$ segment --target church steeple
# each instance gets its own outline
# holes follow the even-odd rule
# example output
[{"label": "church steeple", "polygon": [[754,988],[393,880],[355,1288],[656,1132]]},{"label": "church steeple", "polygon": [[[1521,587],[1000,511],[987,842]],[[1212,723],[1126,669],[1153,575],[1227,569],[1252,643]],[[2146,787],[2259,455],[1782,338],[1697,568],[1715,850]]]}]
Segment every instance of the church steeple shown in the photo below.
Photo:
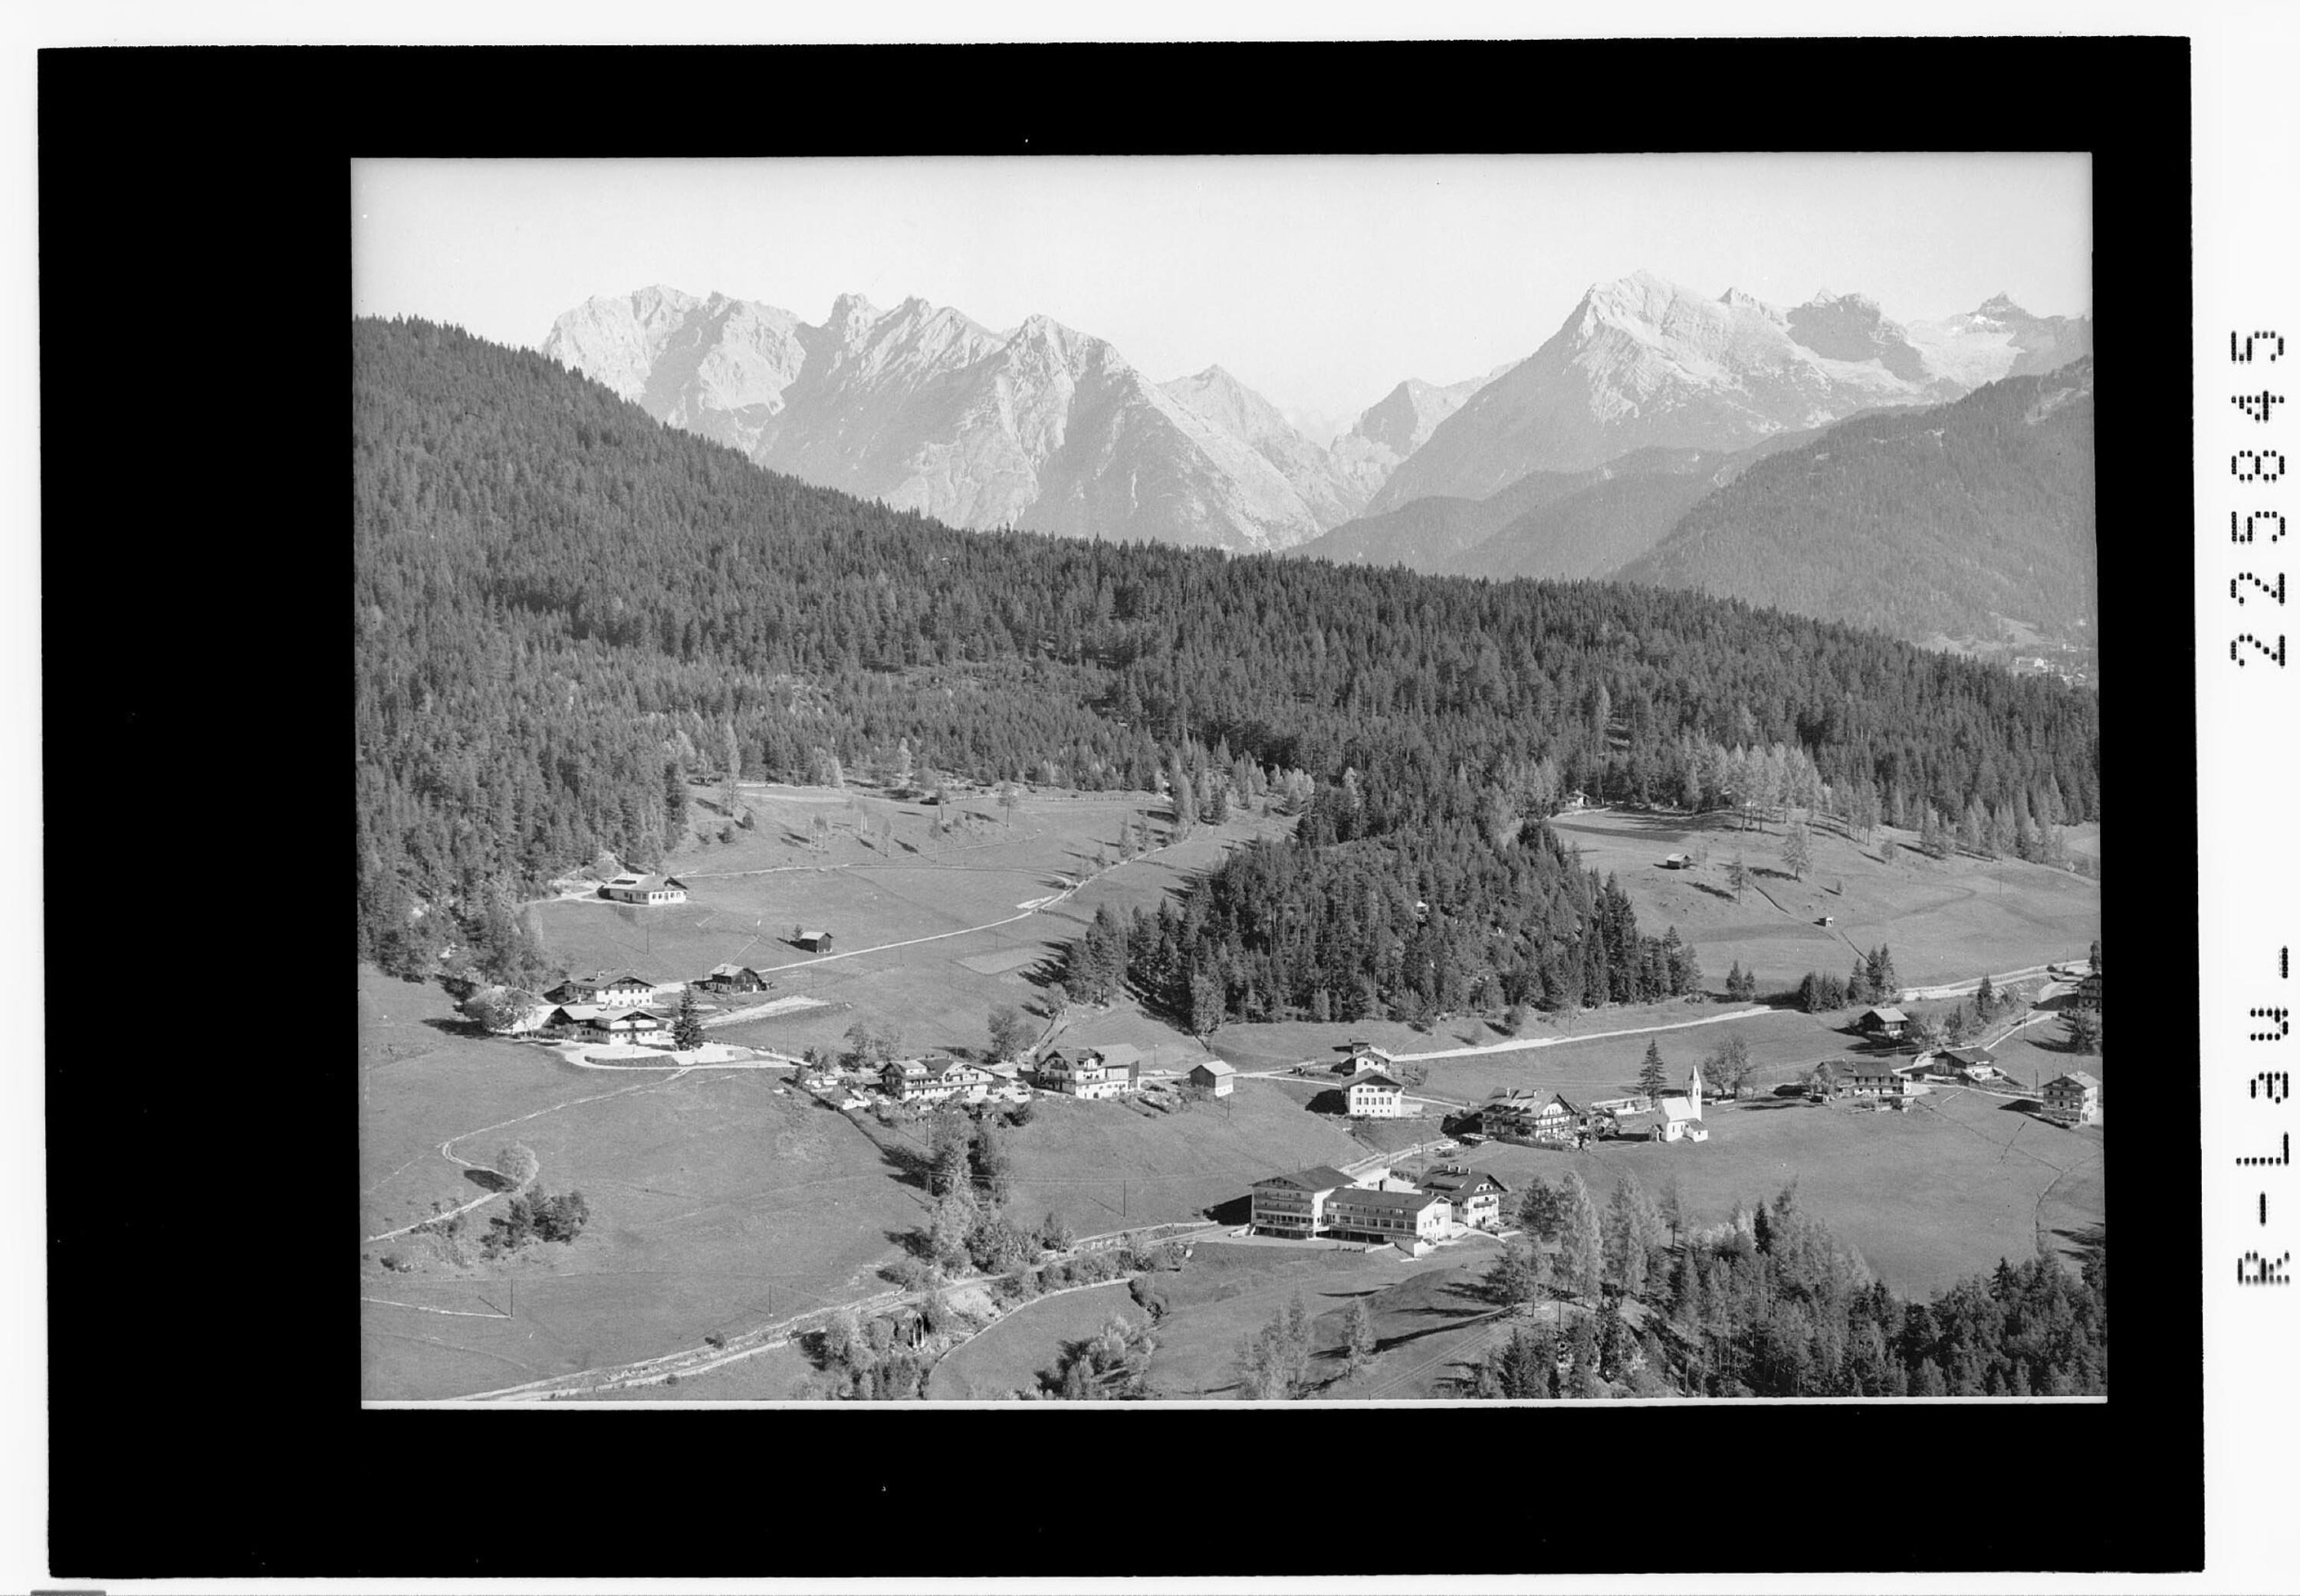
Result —
[{"label": "church steeple", "polygon": [[1688,1091],[1694,1116],[1696,1119],[1701,1117],[1704,1104],[1704,1081],[1697,1063],[1692,1067]]}]

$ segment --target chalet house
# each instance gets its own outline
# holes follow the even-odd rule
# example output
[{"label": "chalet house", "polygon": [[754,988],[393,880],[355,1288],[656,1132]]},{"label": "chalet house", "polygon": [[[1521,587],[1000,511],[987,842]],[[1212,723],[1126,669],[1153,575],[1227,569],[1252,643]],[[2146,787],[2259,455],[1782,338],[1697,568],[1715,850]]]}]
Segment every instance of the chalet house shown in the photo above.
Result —
[{"label": "chalet house", "polygon": [[1952,1072],[1971,1080],[1985,1080],[2001,1076],[2003,1072],[1996,1063],[1995,1054],[1986,1047],[1946,1047],[1937,1054],[1937,1062]]},{"label": "chalet house", "polygon": [[1371,1072],[1353,1078],[1345,1087],[1348,1115],[1353,1118],[1398,1118],[1405,1115],[1403,1084],[1378,1072]]},{"label": "chalet house", "polygon": [[1406,1240],[1436,1241],[1447,1234],[1452,1215],[1451,1201],[1437,1191],[1372,1191],[1353,1187],[1335,1190],[1325,1198],[1324,1220],[1327,1233],[1346,1238],[1379,1242]]},{"label": "chalet house", "polygon": [[1041,1058],[1037,1068],[1037,1079],[1040,1088],[1091,1101],[1120,1097],[1137,1089],[1131,1067],[1122,1062],[1112,1067],[1104,1052],[1088,1052],[1072,1060],[1055,1049]]},{"label": "chalet house", "polygon": [[1098,1062],[1107,1077],[1139,1082],[1143,1073],[1144,1056],[1140,1048],[1128,1043],[1113,1043],[1092,1052],[1088,1056]]},{"label": "chalet house", "polygon": [[1424,1189],[1446,1197],[1451,1206],[1453,1218],[1460,1223],[1479,1228],[1495,1229],[1500,1228],[1502,1201],[1509,1188],[1490,1175],[1457,1166],[1444,1166],[1429,1173],[1423,1179]]},{"label": "chalet house", "polygon": [[652,1000],[657,990],[656,984],[629,974],[614,975],[604,973],[589,978],[571,977],[543,995],[554,1003],[588,1004],[609,1007],[640,1004]]},{"label": "chalet house", "polygon": [[585,1004],[562,1004],[553,1007],[545,1017],[540,1028],[546,1035],[562,1037],[588,1036],[590,1019],[602,1011],[597,1006]]},{"label": "chalet house", "polygon": [[1216,1097],[1230,1095],[1234,1088],[1235,1068],[1226,1062],[1217,1060],[1200,1062],[1191,1068],[1188,1077],[1192,1085],[1210,1090]]},{"label": "chalet house", "polygon": [[697,989],[715,993],[754,993],[765,990],[772,984],[755,968],[726,963],[713,967],[708,974],[693,984]]},{"label": "chalet house", "polygon": [[2046,1116],[2062,1124],[2096,1123],[2101,1113],[2101,1082],[2086,1071],[2071,1071],[2045,1084],[2041,1094]]},{"label": "chalet house", "polygon": [[1329,1073],[1345,1077],[1352,1076],[1367,1071],[1387,1069],[1394,1065],[1395,1058],[1388,1051],[1354,1041],[1348,1044],[1344,1056],[1329,1066]]},{"label": "chalet house", "polygon": [[985,1094],[996,1079],[987,1070],[962,1060],[937,1055],[924,1058],[888,1061],[880,1071],[881,1085],[887,1094],[903,1102],[942,1102],[959,1096],[976,1097]]},{"label": "chalet house", "polygon": [[1672,869],[1682,869],[1690,868],[1692,861],[1688,854],[1681,852],[1671,852],[1662,860],[1662,868]]},{"label": "chalet house", "polygon": [[1896,1007],[1876,1007],[1864,1010],[1856,1022],[1857,1027],[1864,1035],[1898,1041],[1907,1023],[1907,1016]]},{"label": "chalet house", "polygon": [[1891,1063],[1877,1060],[1854,1060],[1838,1066],[1838,1090],[1846,1095],[1858,1097],[1899,1096],[1907,1093],[1911,1085],[1905,1076]]},{"label": "chalet house", "polygon": [[674,877],[662,874],[640,874],[625,873],[602,884],[598,890],[600,896],[624,902],[655,905],[687,902],[688,894],[686,885]]},{"label": "chalet house", "polygon": [[636,1043],[657,1038],[665,1029],[662,1018],[644,1009],[626,1007],[597,1010],[588,1022],[588,1032],[594,1040],[621,1043]]},{"label": "chalet house", "polygon": [[1315,1166],[1291,1174],[1268,1177],[1253,1185],[1251,1195],[1251,1227],[1254,1233],[1306,1239],[1322,1230],[1327,1201],[1338,1192],[1353,1186],[1352,1177],[1330,1167]]},{"label": "chalet house", "polygon": [[2102,976],[2097,970],[2082,977],[2073,1001],[2077,1007],[2094,1010],[2101,1009]]},{"label": "chalet house", "polygon": [[832,951],[832,934],[826,930],[802,930],[796,940],[802,949],[821,953],[827,953]]}]

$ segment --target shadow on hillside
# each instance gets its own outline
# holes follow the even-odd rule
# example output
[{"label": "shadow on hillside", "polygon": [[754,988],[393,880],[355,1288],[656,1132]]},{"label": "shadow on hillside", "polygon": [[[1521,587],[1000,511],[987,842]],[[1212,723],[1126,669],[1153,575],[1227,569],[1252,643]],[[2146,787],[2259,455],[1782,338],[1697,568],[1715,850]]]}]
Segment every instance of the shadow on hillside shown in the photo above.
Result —
[{"label": "shadow on hillside", "polygon": [[496,1170],[474,1168],[464,1170],[464,1178],[491,1193],[514,1190],[516,1183]]},{"label": "shadow on hillside", "polygon": [[1225,1226],[1246,1225],[1250,1222],[1252,1215],[1251,1194],[1238,1197],[1202,1210],[1205,1218],[1213,1223]]},{"label": "shadow on hillside", "polygon": [[468,1039],[483,1040],[493,1035],[486,1027],[473,1020],[459,1018],[431,1017],[421,1021],[425,1026],[449,1035]]},{"label": "shadow on hillside", "polygon": [[1347,1093],[1338,1088],[1319,1091],[1304,1106],[1310,1112],[1343,1117],[1347,1116]]},{"label": "shadow on hillside", "polygon": [[1690,884],[1697,890],[1706,894],[1729,902],[1736,901],[1729,889],[1704,881],[1691,879]]},{"label": "shadow on hillside", "polygon": [[2050,1233],[2080,1248],[2097,1248],[2105,1246],[2105,1228],[2104,1222],[2068,1228],[2054,1227]]}]

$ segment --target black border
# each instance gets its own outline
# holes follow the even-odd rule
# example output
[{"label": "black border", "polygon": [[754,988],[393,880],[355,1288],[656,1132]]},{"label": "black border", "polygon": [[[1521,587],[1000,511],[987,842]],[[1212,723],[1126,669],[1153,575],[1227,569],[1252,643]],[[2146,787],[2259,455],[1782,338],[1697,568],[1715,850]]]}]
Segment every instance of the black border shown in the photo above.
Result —
[{"label": "black border", "polygon": [[[2188,47],[2186,39],[2054,39],[704,49],[96,49],[41,52],[39,101],[47,934],[51,1558],[59,1577],[486,1577],[1322,1575],[1917,1569],[2173,1570],[2203,1567],[2199,1171],[2184,1167],[2198,1101],[2185,1043],[2196,970],[2194,817],[2155,808],[2112,900],[2122,947],[2146,943],[2168,1055],[2149,1077],[2156,1151],[2117,1185],[2121,1295],[2112,1399],[2104,1406],[1198,1414],[1135,1409],[1120,1420],[882,1412],[517,1417],[357,1410],[347,1296],[320,1284],[341,1234],[335,1161],[348,1079],[322,861],[342,844],[321,757],[340,727],[348,160],[354,155],[1152,153],[1873,148],[2092,150],[2100,347],[2101,612],[2113,691],[2140,702],[2143,650],[2164,690],[2104,743],[2104,785],[2161,790],[2196,728],[2184,655],[2191,515]],[[211,1029],[188,997],[173,1039],[112,1032],[89,960],[225,971],[254,1024]],[[1425,1486],[1393,1513],[1335,1501],[1330,1483],[1348,1462]],[[210,889],[180,914],[122,915],[159,871]],[[1450,1509],[1451,1483],[1483,1475],[1489,1508]],[[1297,1510],[1260,1505],[1282,1483]]]}]

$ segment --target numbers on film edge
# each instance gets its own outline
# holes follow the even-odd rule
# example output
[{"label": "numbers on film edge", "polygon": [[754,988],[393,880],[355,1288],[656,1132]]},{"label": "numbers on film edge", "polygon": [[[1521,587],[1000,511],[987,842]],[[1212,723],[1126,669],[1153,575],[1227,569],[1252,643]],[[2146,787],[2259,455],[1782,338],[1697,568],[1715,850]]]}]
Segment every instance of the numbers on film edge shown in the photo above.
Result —
[{"label": "numbers on film edge", "polygon": [[[2272,1259],[2256,1249],[2245,1251],[2238,1260],[2237,1279],[2238,1285],[2291,1283],[2291,1254],[2288,1250]],[[2264,1097],[2272,1106],[2290,1099],[2290,1076],[2287,1070],[2256,1072],[2248,1082],[2248,1096],[2255,1101]],[[2291,1160],[2289,1131],[2281,1135],[2276,1153],[2237,1157],[2238,1167],[2288,1168]],[[2271,1018],[2278,1023],[2276,1031],[2252,1031],[2249,1040],[2278,1042],[2289,1034],[2287,1009],[2258,1006],[2249,1010],[2253,1018]],[[2257,1223],[2265,1227],[2269,1215],[2268,1193],[2263,1190],[2257,1196]],[[2289,979],[2289,948],[2279,948],[2279,979]]]},{"label": "numbers on film edge", "polygon": [[[2288,467],[2285,452],[2273,448],[2245,448],[2230,455],[2230,475],[2238,484],[2279,483]],[[2229,346],[2232,363],[2276,363],[2287,353],[2285,337],[2273,329],[2260,329],[2246,335],[2231,330]],[[2279,542],[2288,529],[2284,515],[2271,509],[2230,511],[2231,543],[2251,544],[2260,523],[2274,523],[2268,542]],[[2244,631],[2230,641],[2230,660],[2241,669],[2251,662],[2246,645],[2281,669],[2286,663],[2286,637],[2278,633],[2272,647],[2262,636]],[[2268,424],[2277,406],[2289,403],[2287,397],[2264,387],[2256,393],[2232,394],[2229,403],[2249,420]],[[2229,582],[2229,598],[2241,606],[2252,596],[2242,586],[2247,582],[2281,606],[2286,603],[2285,573],[2274,573],[2274,586],[2253,571],[2240,571]]]}]

